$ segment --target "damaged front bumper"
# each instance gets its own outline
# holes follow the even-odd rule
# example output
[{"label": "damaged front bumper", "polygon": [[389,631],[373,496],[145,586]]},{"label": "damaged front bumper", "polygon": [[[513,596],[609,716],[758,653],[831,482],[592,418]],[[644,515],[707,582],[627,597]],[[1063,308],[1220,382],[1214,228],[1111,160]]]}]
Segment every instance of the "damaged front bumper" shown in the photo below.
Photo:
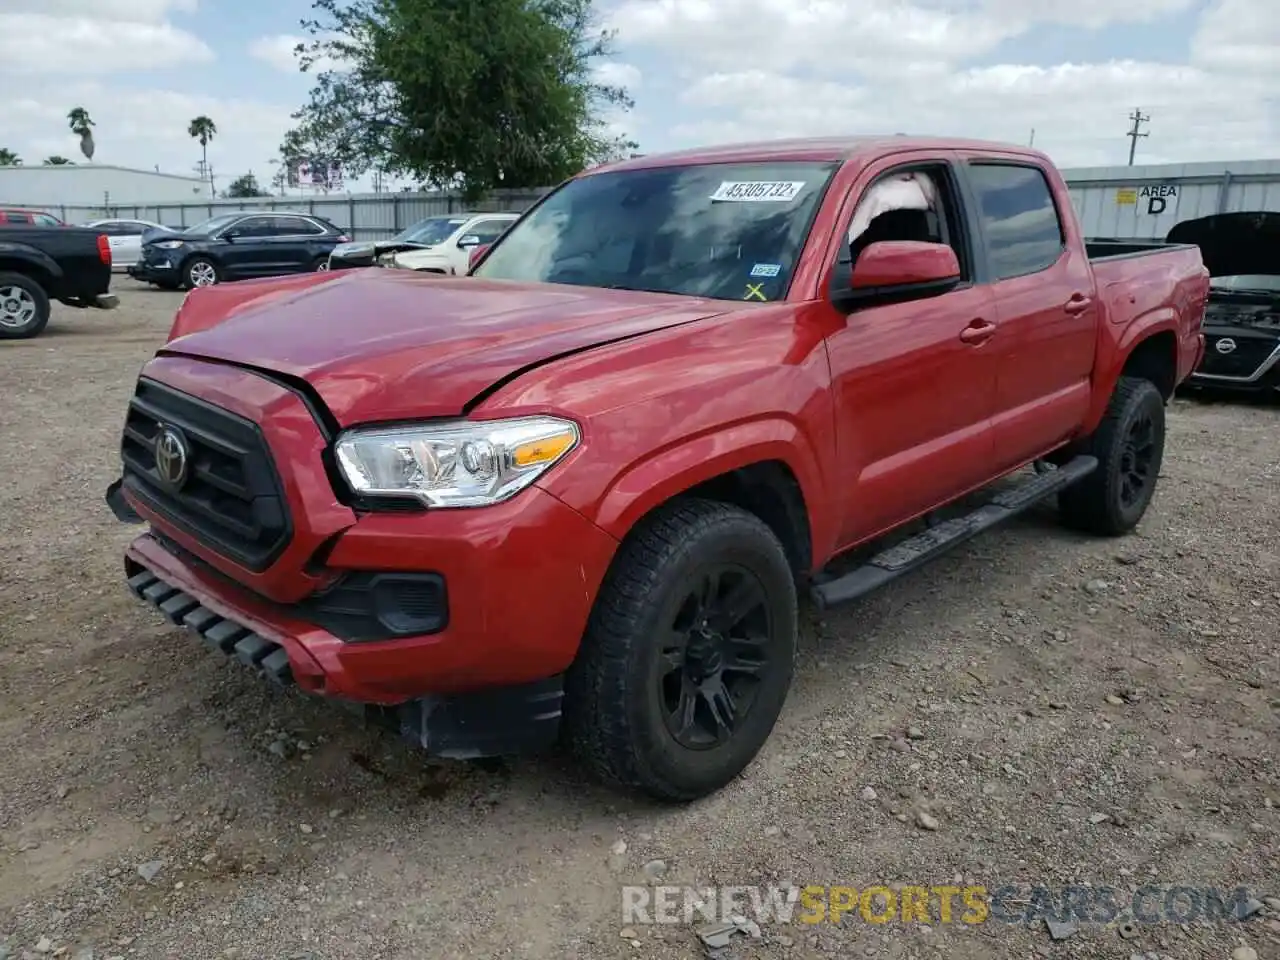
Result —
[{"label": "damaged front bumper", "polygon": [[[558,738],[563,692],[563,677],[557,676],[533,683],[460,694],[422,696],[396,705],[382,705],[330,698],[375,724],[392,730],[434,756],[455,759],[473,759],[534,752],[550,748]],[[285,647],[256,631],[251,625],[212,607],[131,557],[126,559],[127,585],[134,596],[158,610],[172,624],[186,628],[209,650],[237,662],[276,686],[314,694],[313,676],[300,663],[298,675]]]}]

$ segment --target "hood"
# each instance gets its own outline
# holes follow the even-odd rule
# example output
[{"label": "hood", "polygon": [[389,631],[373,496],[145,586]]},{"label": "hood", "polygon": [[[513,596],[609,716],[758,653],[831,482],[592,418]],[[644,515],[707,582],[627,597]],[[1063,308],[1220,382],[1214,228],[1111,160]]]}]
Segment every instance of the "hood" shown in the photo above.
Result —
[{"label": "hood", "polygon": [[433,245],[409,241],[388,240],[373,242],[357,242],[340,244],[330,253],[334,260],[343,262],[351,266],[372,264],[375,260],[385,255],[405,251],[424,251],[434,249]]},{"label": "hood", "polygon": [[520,284],[392,270],[362,269],[198,288],[189,295],[176,318],[169,343],[162,352],[220,361],[274,372],[308,382],[341,425],[460,415],[480,393],[503,379],[565,354],[724,313],[726,303],[693,297],[548,284]]},{"label": "hood", "polygon": [[1211,277],[1250,275],[1280,275],[1280,212],[1244,212],[1215,215],[1181,222],[1173,227],[1166,238],[1169,243],[1195,244],[1200,248],[1202,259]]}]

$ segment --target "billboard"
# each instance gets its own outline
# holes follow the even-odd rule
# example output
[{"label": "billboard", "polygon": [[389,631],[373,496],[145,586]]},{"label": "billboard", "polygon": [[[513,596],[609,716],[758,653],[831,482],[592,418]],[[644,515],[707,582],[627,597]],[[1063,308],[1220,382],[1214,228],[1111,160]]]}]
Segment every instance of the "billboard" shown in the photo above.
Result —
[{"label": "billboard", "polygon": [[301,160],[290,172],[290,186],[310,187],[327,191],[334,190],[341,190],[343,186],[343,176],[340,164],[318,158]]}]

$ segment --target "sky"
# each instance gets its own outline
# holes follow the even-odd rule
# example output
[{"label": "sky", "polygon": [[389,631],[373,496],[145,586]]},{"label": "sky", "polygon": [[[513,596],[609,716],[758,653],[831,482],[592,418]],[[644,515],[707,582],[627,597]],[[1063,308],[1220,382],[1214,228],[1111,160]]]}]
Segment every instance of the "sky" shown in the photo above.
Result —
[{"label": "sky", "polygon": [[[629,88],[636,108],[608,119],[649,153],[697,145],[801,135],[896,133],[964,136],[1035,144],[1062,166],[1121,164],[1127,161],[1129,114],[1137,107],[1149,118],[1137,147],[1139,163],[1280,158],[1280,0],[599,0],[601,24],[617,31],[614,56],[598,65],[601,76]],[[95,120],[96,162],[194,175],[201,148],[185,132],[192,117],[208,114],[219,128],[208,154],[219,189],[248,170],[269,181],[279,142],[312,84],[291,53],[310,0],[0,0],[0,143],[33,165],[53,153],[79,160],[78,140],[67,128],[66,112],[83,105]]]}]

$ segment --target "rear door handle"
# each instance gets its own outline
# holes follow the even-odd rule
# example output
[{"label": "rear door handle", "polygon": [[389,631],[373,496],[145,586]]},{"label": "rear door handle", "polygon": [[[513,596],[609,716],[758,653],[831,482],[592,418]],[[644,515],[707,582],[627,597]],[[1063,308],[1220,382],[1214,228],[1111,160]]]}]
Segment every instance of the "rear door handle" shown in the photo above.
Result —
[{"label": "rear door handle", "polygon": [[968,344],[980,344],[985,342],[993,336],[996,330],[996,324],[979,318],[972,321],[959,335],[961,341]]},{"label": "rear door handle", "polygon": [[1089,308],[1092,302],[1091,298],[1080,294],[1074,294],[1064,306],[1065,312],[1071,315],[1077,315],[1083,312]]}]

